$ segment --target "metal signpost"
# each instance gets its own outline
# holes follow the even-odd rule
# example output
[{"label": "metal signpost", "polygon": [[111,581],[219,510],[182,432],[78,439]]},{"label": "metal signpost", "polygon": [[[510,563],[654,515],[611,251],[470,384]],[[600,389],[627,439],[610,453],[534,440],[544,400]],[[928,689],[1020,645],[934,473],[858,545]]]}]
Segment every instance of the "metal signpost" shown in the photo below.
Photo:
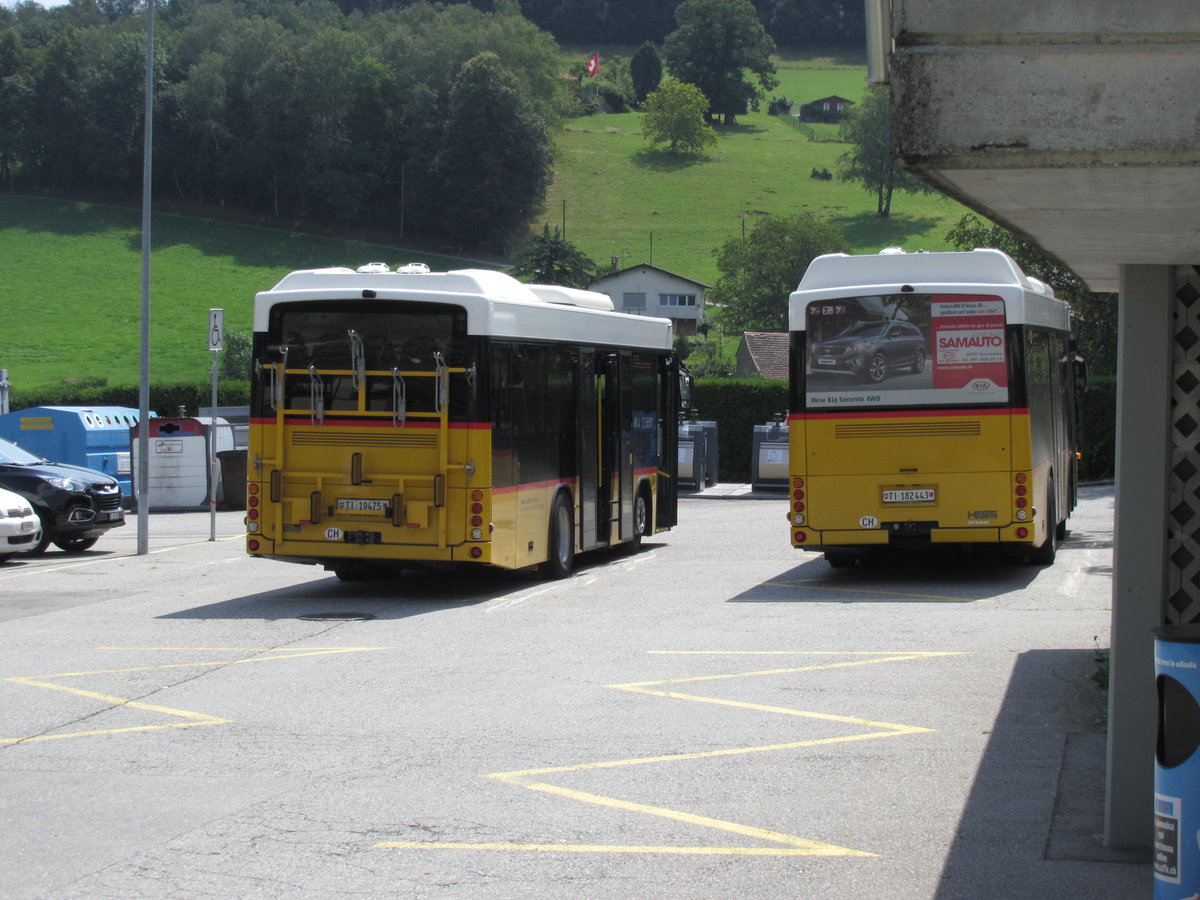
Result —
[{"label": "metal signpost", "polygon": [[208,332],[209,349],[212,354],[211,381],[211,412],[208,430],[208,446],[210,469],[209,496],[210,518],[210,541],[216,541],[216,498],[218,479],[217,461],[216,416],[218,393],[218,354],[223,347],[223,308],[210,308]]}]

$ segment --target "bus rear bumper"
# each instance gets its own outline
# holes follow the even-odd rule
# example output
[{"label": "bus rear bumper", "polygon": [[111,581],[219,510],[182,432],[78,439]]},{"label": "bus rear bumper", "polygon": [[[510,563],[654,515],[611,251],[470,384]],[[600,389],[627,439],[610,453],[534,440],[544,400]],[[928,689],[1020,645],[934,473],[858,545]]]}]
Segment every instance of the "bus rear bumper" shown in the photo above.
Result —
[{"label": "bus rear bumper", "polygon": [[791,528],[791,540],[793,548],[817,552],[828,551],[879,550],[974,544],[988,544],[999,547],[1018,548],[1033,548],[1031,537],[1021,538],[1016,535],[1016,526],[1011,527],[929,528],[906,533],[882,529],[844,530],[819,530],[797,527]]}]

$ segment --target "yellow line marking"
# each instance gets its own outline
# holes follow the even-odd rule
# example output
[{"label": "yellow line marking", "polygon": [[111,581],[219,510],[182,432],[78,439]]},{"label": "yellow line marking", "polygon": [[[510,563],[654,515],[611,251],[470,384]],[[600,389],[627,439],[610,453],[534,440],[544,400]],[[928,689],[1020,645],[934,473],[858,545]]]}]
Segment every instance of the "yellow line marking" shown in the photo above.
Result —
[{"label": "yellow line marking", "polygon": [[829,852],[825,849],[759,847],[747,848],[714,846],[710,847],[619,845],[488,843],[413,842],[388,841],[375,844],[376,849],[512,851],[575,853],[607,853],[640,854],[754,856],[784,857],[801,856],[875,856],[872,854],[850,851],[843,854]]},{"label": "yellow line marking", "polygon": [[[862,733],[751,747],[740,747],[486,774],[485,778],[576,801],[680,822],[787,846],[783,848],[698,847],[584,844],[504,843],[477,843],[428,841],[376,843],[378,849],[467,850],[597,853],[639,853],[703,855],[872,857],[876,854],[817,841],[767,829],[581,791],[537,780],[535,776],[768,752],[932,732],[934,729],[818,712],[652,689],[664,685],[775,675],[932,658],[963,654],[947,652],[793,651],[750,651],[743,655],[852,655],[872,658],[789,668],[760,670],[657,681],[607,685],[611,688],[641,694],[834,722],[873,730]],[[697,655],[735,655],[740,651],[648,651],[660,654]]]},{"label": "yellow line marking", "polygon": [[286,651],[269,648],[198,648],[176,647],[142,648],[134,647],[101,647],[100,650],[126,650],[166,652],[223,652],[238,651],[270,654],[261,657],[70,672],[33,676],[8,677],[3,681],[71,694],[117,706],[149,712],[185,720],[171,723],[38,735],[15,738],[0,738],[0,746],[140,731],[147,731],[210,725],[228,724],[233,721],[210,715],[167,707],[49,682],[45,679],[69,678],[161,670],[223,666],[254,662],[266,662],[310,656],[388,649],[380,647],[326,648],[297,648]]}]

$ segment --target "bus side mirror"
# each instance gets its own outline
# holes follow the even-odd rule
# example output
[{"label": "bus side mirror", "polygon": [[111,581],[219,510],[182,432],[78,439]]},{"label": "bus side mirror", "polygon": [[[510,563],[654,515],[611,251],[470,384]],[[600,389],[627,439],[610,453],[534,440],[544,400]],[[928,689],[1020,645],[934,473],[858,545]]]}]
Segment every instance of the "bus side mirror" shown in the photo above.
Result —
[{"label": "bus side mirror", "polygon": [[679,384],[680,400],[680,404],[681,408],[686,408],[690,406],[692,397],[692,380],[689,373],[683,372],[680,376]]},{"label": "bus side mirror", "polygon": [[1082,394],[1086,392],[1088,385],[1088,377],[1086,360],[1079,355],[1075,355],[1072,361],[1072,371],[1074,383],[1074,389],[1076,394]]}]

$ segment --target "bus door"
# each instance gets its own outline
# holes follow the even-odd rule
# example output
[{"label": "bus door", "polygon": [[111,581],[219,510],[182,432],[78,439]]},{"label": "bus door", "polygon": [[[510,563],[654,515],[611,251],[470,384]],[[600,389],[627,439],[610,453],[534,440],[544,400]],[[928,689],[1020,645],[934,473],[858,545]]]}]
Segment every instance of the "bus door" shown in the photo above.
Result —
[{"label": "bus door", "polygon": [[678,411],[685,405],[681,396],[681,384],[686,383],[688,395],[687,399],[690,403],[690,374],[680,371],[680,364],[676,357],[663,357],[660,362],[657,389],[658,393],[657,438],[656,444],[658,448],[655,523],[657,529],[667,528],[677,524],[678,429],[676,425]]},{"label": "bus door", "polygon": [[632,396],[631,398],[632,360],[630,353],[604,353],[598,363],[599,379],[602,385],[599,419],[601,471],[602,514],[605,525],[601,530],[600,539],[610,543],[633,536]]},{"label": "bus door", "polygon": [[602,482],[599,436],[602,432],[601,409],[599,402],[603,389],[603,374],[598,370],[594,350],[587,349],[579,351],[576,380],[577,390],[576,445],[578,449],[579,497],[581,528],[581,548],[585,550],[607,544],[607,531],[600,528],[602,511],[606,516],[607,504],[602,502],[601,489]]}]

